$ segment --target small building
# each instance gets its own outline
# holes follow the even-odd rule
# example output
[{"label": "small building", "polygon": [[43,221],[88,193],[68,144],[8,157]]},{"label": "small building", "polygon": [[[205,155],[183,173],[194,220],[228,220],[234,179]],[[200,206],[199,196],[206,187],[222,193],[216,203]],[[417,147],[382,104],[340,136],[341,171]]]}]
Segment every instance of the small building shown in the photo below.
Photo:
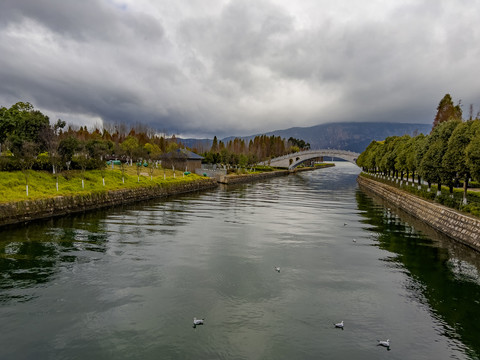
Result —
[{"label": "small building", "polygon": [[201,164],[203,157],[186,149],[176,149],[176,150],[162,155],[162,167],[167,168],[171,168],[174,166],[176,170],[188,171],[194,173],[195,173],[195,170],[201,168]]}]

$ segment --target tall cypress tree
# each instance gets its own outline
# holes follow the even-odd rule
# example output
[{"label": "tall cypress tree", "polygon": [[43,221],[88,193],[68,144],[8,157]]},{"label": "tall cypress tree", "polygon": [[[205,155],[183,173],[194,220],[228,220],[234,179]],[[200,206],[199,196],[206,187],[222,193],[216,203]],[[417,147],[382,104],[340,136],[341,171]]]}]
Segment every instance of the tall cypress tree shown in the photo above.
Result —
[{"label": "tall cypress tree", "polygon": [[458,105],[454,105],[450,94],[446,94],[442,99],[439,104],[437,108],[437,112],[433,123],[432,132],[439,124],[453,119],[456,120],[462,120],[462,111],[459,103]]}]

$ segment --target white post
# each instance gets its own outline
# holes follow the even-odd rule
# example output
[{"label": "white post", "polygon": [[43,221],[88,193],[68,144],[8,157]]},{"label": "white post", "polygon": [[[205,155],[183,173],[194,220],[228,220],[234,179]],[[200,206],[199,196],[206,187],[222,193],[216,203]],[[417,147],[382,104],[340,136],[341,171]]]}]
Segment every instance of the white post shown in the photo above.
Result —
[{"label": "white post", "polygon": [[56,187],[57,193],[59,189],[58,188],[58,180],[56,183]]},{"label": "white post", "polygon": [[26,185],[26,196],[28,197],[29,196],[29,192],[28,185]]},{"label": "white post", "polygon": [[124,177],[122,177],[122,182],[124,185]]},{"label": "white post", "polygon": [[106,179],[102,178],[103,184],[104,187],[105,185],[105,180]]},{"label": "white post", "polygon": [[84,180],[82,178],[82,189],[84,189]]}]

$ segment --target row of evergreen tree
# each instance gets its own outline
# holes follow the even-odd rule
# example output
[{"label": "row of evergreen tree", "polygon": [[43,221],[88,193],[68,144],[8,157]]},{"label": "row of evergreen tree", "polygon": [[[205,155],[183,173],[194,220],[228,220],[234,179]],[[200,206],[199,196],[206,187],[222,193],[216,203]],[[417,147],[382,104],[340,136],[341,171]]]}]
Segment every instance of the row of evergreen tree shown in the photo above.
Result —
[{"label": "row of evergreen tree", "polygon": [[409,180],[410,175],[413,182],[416,175],[418,183],[426,181],[430,190],[431,184],[437,184],[439,192],[443,184],[449,187],[450,193],[463,182],[464,188],[464,202],[470,178],[480,181],[480,120],[478,114],[474,119],[471,111],[468,119],[462,119],[462,112],[460,104],[454,105],[450,95],[446,94],[444,98],[440,101],[430,134],[426,135],[421,134],[413,137],[407,135],[389,137],[382,141],[373,141],[359,157],[356,163],[366,171]]},{"label": "row of evergreen tree", "polygon": [[244,139],[236,138],[229,140],[226,144],[215,136],[213,140],[210,150],[203,153],[206,163],[237,165],[243,167],[252,165],[266,160],[302,150],[306,150],[310,148],[310,144],[306,143],[302,140],[291,137],[287,140],[278,136],[258,135],[248,141],[248,145]]}]

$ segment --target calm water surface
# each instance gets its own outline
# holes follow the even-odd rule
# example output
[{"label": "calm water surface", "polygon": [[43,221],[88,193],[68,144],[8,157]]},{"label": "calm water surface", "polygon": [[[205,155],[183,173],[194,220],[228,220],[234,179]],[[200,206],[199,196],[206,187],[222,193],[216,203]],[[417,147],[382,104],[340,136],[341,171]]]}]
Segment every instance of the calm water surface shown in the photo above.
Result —
[{"label": "calm water surface", "polygon": [[[478,254],[446,239],[417,221],[359,190],[356,183],[357,167],[338,162],[336,167],[249,184],[30,224],[24,228],[0,230],[0,359],[439,359],[478,359],[480,355],[480,283]],[[205,318],[205,325],[192,328],[193,316]],[[391,342],[390,349],[377,346],[377,339]],[[334,328],[333,322],[345,322],[344,330]]]}]

